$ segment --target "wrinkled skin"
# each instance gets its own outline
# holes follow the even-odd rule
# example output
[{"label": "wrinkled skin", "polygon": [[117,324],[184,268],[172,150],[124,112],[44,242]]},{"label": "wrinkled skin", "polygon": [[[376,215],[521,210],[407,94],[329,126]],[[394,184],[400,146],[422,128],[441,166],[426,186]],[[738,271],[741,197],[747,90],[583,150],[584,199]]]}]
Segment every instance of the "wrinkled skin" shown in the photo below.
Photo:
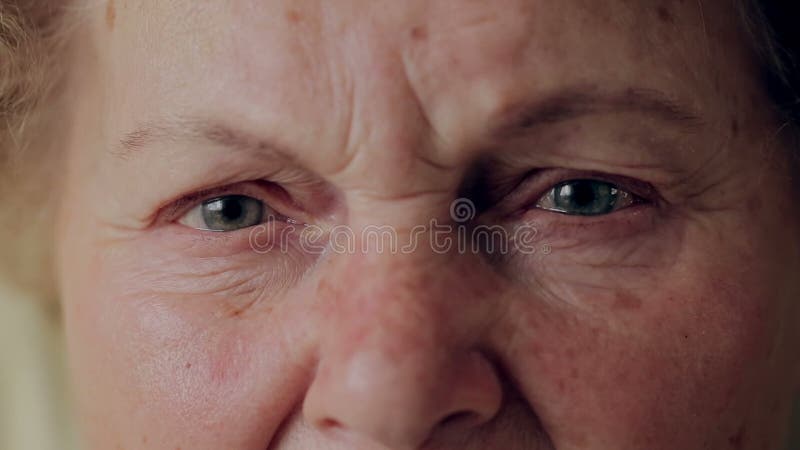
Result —
[{"label": "wrinkled skin", "polygon": [[[58,264],[77,401],[89,449],[359,449],[519,449],[541,450],[780,449],[798,377],[799,223],[786,156],[730,3],[723,1],[665,3],[567,0],[253,1],[119,1],[90,10],[77,38],[69,89],[71,132],[63,141],[67,164],[58,225]],[[335,226],[390,225],[407,241],[413,227],[435,218],[446,223],[451,200],[482,197],[474,223],[537,226],[536,244],[550,252],[494,254],[439,252],[424,244],[411,253],[306,251],[294,245],[284,252],[256,252],[250,247],[252,228],[229,232],[201,231],[186,225],[180,214],[210,188],[258,198],[283,215],[328,231]],[[599,175],[644,198],[634,205],[602,216],[569,216],[531,206],[556,181]],[[644,94],[672,101],[674,108],[639,102]]]}]

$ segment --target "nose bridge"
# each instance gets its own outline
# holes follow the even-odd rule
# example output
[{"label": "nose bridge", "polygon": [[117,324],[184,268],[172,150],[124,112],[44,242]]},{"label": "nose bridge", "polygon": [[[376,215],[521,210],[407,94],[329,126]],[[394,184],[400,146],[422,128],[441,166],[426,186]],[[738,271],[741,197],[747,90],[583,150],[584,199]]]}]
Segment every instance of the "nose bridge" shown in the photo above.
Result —
[{"label": "nose bridge", "polygon": [[490,363],[474,349],[477,336],[477,302],[472,302],[452,286],[460,270],[458,261],[442,255],[399,255],[374,253],[340,256],[331,276],[321,283],[318,300],[324,304],[328,319],[320,341],[318,371],[308,393],[304,407],[307,418],[318,427],[334,426],[392,448],[416,448],[447,418],[455,416],[469,417],[473,423],[481,423],[492,418],[499,407],[502,396],[500,384]]},{"label": "nose bridge", "polygon": [[[399,261],[382,255],[374,256],[347,267],[350,277],[341,279],[346,283],[330,300],[339,311],[332,314],[331,328],[325,336],[323,366],[334,371],[351,395],[373,397],[377,391],[391,404],[420,413],[431,406],[420,402],[436,401],[430,395],[435,392],[436,380],[431,378],[432,374],[451,370],[446,361],[454,347],[461,345],[447,329],[453,327],[452,320],[445,320],[446,302],[437,295],[437,287],[430,274],[420,269],[420,264],[409,258]],[[391,398],[392,388],[399,388],[413,379],[414,389],[430,392],[425,396],[410,396]]]},{"label": "nose bridge", "polygon": [[[320,285],[319,300],[325,302],[331,322],[336,327],[335,334],[341,339],[351,340],[362,348],[369,345],[380,346],[382,351],[391,356],[401,350],[394,347],[418,347],[447,339],[454,345],[457,338],[446,331],[457,327],[458,318],[447,314],[453,307],[452,286],[447,286],[457,263],[444,255],[421,255],[424,251],[417,251],[413,254],[399,254],[372,248],[365,254],[342,255],[334,275]],[[329,344],[335,343],[338,339],[330,339]]]}]

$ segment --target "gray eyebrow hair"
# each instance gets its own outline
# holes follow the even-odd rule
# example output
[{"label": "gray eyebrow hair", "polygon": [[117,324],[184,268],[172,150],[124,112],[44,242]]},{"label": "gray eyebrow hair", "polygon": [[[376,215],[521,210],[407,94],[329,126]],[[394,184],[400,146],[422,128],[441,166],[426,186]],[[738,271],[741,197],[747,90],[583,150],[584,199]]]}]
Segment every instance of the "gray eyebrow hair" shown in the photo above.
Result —
[{"label": "gray eyebrow hair", "polygon": [[638,112],[689,129],[697,129],[705,123],[696,110],[669,97],[664,93],[654,89],[628,88],[621,92],[601,93],[595,89],[578,87],[564,90],[541,101],[516,104],[503,110],[490,125],[491,135],[495,140],[512,138],[529,133],[539,126],[567,121],[591,115]]},{"label": "gray eyebrow hair", "polygon": [[[519,102],[504,109],[489,121],[490,138],[495,141],[509,140],[530,133],[540,126],[568,121],[591,115],[637,112],[689,129],[697,129],[705,123],[694,109],[673,100],[659,90],[630,88],[619,92],[600,92],[596,89],[584,87],[574,87],[565,89],[543,99],[530,102]],[[178,117],[148,122],[125,134],[110,152],[123,159],[127,159],[154,141],[183,139],[192,140],[201,140],[232,149],[248,151],[268,157],[291,161],[297,159],[276,143],[227,126],[221,123],[201,119],[183,118]]]},{"label": "gray eyebrow hair", "polygon": [[262,156],[291,161],[295,159],[291,154],[285,151],[277,144],[261,138],[256,137],[248,133],[228,126],[222,123],[201,119],[181,117],[146,122],[140,125],[135,129],[125,134],[111,150],[112,154],[122,159],[128,159],[155,141],[199,140],[213,143],[221,146],[241,151],[251,151]]}]

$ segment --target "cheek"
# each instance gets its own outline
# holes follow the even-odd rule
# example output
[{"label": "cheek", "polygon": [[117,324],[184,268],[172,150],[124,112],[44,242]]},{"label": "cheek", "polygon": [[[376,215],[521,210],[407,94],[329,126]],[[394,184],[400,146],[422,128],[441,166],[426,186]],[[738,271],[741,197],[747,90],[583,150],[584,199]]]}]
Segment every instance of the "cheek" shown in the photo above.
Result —
[{"label": "cheek", "polygon": [[510,316],[515,318],[512,334],[506,333],[499,347],[504,348],[509,368],[555,441],[579,447],[604,442],[616,448],[658,448],[652,443],[669,442],[669,448],[694,448],[709,442],[723,446],[745,423],[767,410],[761,396],[775,371],[768,361],[774,343],[780,293],[774,287],[780,275],[765,270],[746,270],[737,262],[745,260],[737,251],[716,252],[707,240],[686,253],[670,252],[664,247],[649,263],[624,268],[615,256],[607,267],[593,259],[599,253],[586,250],[569,256],[555,252],[542,262],[549,267],[538,279],[538,289],[528,289],[514,301]]},{"label": "cheek", "polygon": [[[285,302],[287,289],[276,289],[269,295],[262,295],[265,287],[272,286],[263,266],[217,261],[194,261],[181,264],[179,258],[144,258],[135,252],[103,251],[104,257],[86,258],[89,263],[67,274],[72,281],[65,293],[65,308],[74,377],[80,384],[77,393],[87,418],[90,439],[98,443],[98,448],[112,448],[120,442],[139,448],[144,435],[150,441],[168,443],[179,437],[183,448],[248,448],[268,441],[268,436],[296,401],[292,396],[304,379],[300,338],[290,347],[285,339],[292,337],[287,324],[297,323],[295,308]],[[108,437],[106,430],[121,434]]]}]

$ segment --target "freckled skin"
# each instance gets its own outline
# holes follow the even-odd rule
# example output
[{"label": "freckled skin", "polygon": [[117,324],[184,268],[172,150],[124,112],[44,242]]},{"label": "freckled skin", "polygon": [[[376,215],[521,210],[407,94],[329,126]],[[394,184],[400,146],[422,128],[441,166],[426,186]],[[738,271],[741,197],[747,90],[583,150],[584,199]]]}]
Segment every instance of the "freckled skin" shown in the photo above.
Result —
[{"label": "freckled skin", "polygon": [[666,23],[674,23],[674,18],[668,7],[664,6],[660,6],[656,9],[659,20]]},{"label": "freckled skin", "polygon": [[109,0],[106,6],[106,22],[109,30],[113,30],[115,24],[116,18],[116,9],[115,5],[114,0]]},{"label": "freckled skin", "polygon": [[427,39],[427,31],[426,27],[422,26],[417,26],[413,28],[412,27],[411,34],[412,38],[416,40],[420,40],[421,41]]},{"label": "freckled skin", "polygon": [[[58,266],[75,394],[88,448],[279,450],[349,449],[662,450],[780,450],[800,374],[797,349],[800,315],[800,230],[785,154],[770,141],[776,127],[727,1],[688,2],[667,2],[657,8],[647,2],[516,0],[497,2],[444,1],[321,1],[140,2],[119,0],[92,14],[79,37],[70,89],[73,132],[64,138],[67,163],[59,222]],[[391,225],[406,243],[418,224],[449,223],[450,203],[474,175],[475,162],[493,158],[515,175],[533,173],[531,193],[519,192],[528,205],[548,176],[601,173],[649,183],[659,194],[657,201],[599,218],[582,218],[520,207],[502,210],[515,194],[482,197],[476,223],[536,226],[536,246],[548,245],[548,253],[494,255],[437,251],[428,244],[402,255],[376,251],[310,254],[292,243],[285,252],[253,252],[248,230],[226,233],[201,232],[175,223],[171,207],[194,192],[268,178],[296,201],[269,196],[270,206],[304,224],[360,230],[371,225]],[[490,138],[492,124],[521,101],[547,101],[552,93],[576,86],[594,92],[663,91],[701,116],[701,124],[669,123],[638,111],[606,111],[561,122],[549,116],[523,136]],[[163,126],[181,116],[239,127],[289,154],[286,158],[257,157],[195,137],[172,136],[159,142],[132,131],[145,122]],[[136,149],[122,159],[113,152],[126,137]],[[515,190],[528,185],[500,176]]]},{"label": "freckled skin", "polygon": [[298,23],[302,21],[303,17],[301,13],[293,9],[288,11],[286,15],[287,19],[290,23]]},{"label": "freckled skin", "polygon": [[737,431],[737,433],[729,438],[729,441],[733,449],[739,449],[743,448],[744,442],[746,435],[746,429],[744,425]]}]

